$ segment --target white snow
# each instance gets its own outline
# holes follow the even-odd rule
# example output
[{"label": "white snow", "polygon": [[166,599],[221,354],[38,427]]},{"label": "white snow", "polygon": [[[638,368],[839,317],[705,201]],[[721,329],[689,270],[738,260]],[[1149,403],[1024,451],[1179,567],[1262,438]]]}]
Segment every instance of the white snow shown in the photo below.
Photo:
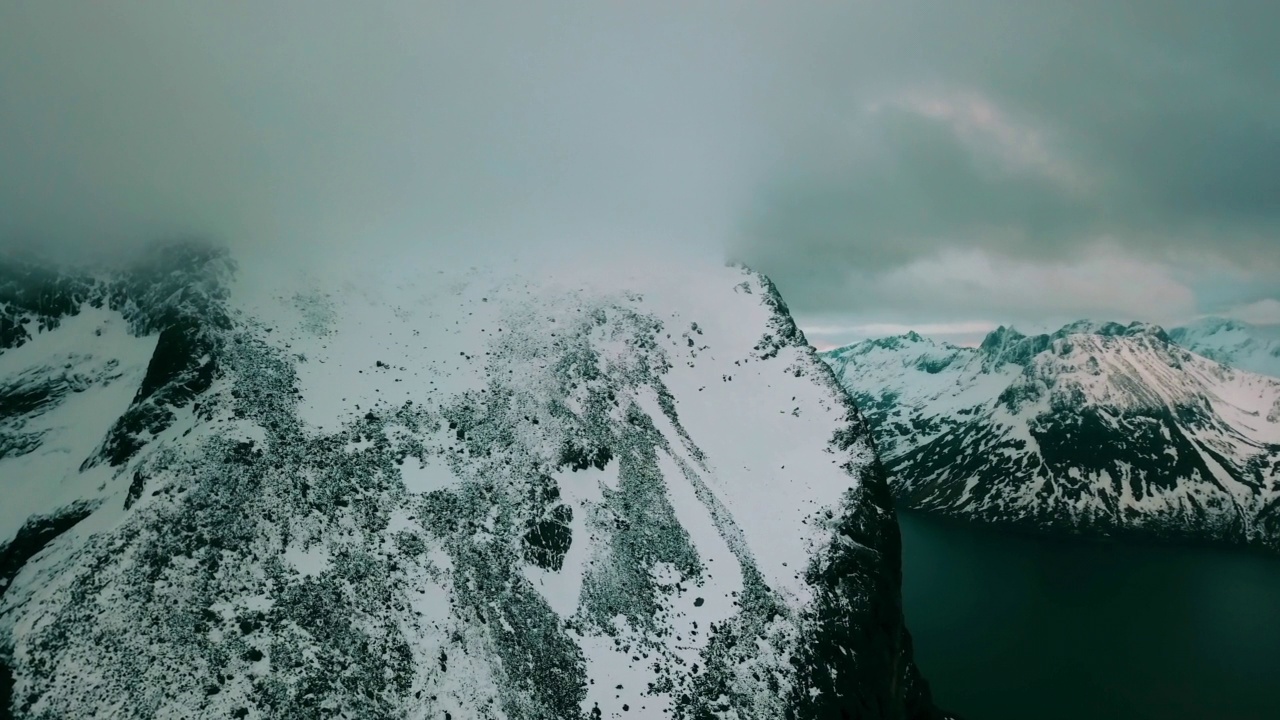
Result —
[{"label": "white snow", "polygon": [[425,493],[450,487],[455,485],[460,481],[453,472],[439,456],[431,456],[426,459],[410,456],[405,461],[400,470],[406,490],[411,493]]}]

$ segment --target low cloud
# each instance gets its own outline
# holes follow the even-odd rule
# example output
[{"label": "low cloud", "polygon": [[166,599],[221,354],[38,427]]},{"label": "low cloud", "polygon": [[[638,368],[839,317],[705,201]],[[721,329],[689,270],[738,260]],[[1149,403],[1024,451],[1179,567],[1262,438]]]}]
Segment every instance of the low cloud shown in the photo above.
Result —
[{"label": "low cloud", "polygon": [[1269,298],[1230,309],[1224,313],[1225,316],[1248,323],[1267,326],[1280,325],[1280,300]]},{"label": "low cloud", "polygon": [[770,274],[806,324],[1043,322],[1081,314],[1150,319],[1181,313],[1220,312],[1280,295],[1280,82],[1279,7],[1273,3],[1133,0],[1037,4],[1011,0],[875,3],[508,2],[282,0],[270,3],[183,2],[80,3],[54,0],[0,5],[0,244],[35,243],[71,254],[172,235],[209,237],[276,258],[414,257],[426,264],[513,255],[605,255],[646,250],[669,257],[726,255]]},{"label": "low cloud", "polygon": [[868,278],[867,287],[871,296],[887,299],[892,307],[917,312],[929,307],[941,317],[975,314],[1001,316],[1026,321],[1058,315],[1068,317],[1107,317],[1128,311],[1164,323],[1195,311],[1195,298],[1191,289],[1175,280],[1168,268],[1109,249],[1088,249],[1076,260],[1050,264],[1015,260],[974,250],[950,250]]},{"label": "low cloud", "polygon": [[[1043,332],[1082,318],[1125,321],[1136,318],[1173,325],[1197,313],[1197,298],[1192,288],[1180,281],[1172,268],[1127,254],[1113,247],[1095,246],[1073,261],[1050,263],[1014,259],[980,250],[949,250],[887,270],[853,274],[847,280],[847,287],[855,290],[839,311],[811,313],[803,318],[806,332],[825,344],[841,344],[881,334],[899,334],[908,330],[959,344],[971,344],[996,325],[1012,325],[1025,332]],[[835,304],[835,292],[827,302]]]},{"label": "low cloud", "polygon": [[756,69],[736,33],[714,14],[643,5],[610,7],[569,3],[493,3],[297,0],[264,3],[186,2],[79,3],[54,1],[0,4],[0,186],[0,241],[57,244],[76,252],[169,235],[199,235],[284,256],[327,253],[395,256],[407,250],[474,260],[514,252],[597,252],[652,243],[674,253],[689,244],[720,249],[737,211],[732,198],[747,161],[746,86]]}]

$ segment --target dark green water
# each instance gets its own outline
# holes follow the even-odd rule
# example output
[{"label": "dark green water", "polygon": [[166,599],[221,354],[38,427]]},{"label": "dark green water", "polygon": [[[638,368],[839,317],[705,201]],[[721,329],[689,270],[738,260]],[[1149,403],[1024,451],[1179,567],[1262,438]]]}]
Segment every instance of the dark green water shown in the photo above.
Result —
[{"label": "dark green water", "polygon": [[1225,550],[1152,545],[1106,544],[1025,536],[902,512],[905,617],[915,640],[916,658],[940,705],[970,720],[1182,720],[1280,720],[1280,558]]}]

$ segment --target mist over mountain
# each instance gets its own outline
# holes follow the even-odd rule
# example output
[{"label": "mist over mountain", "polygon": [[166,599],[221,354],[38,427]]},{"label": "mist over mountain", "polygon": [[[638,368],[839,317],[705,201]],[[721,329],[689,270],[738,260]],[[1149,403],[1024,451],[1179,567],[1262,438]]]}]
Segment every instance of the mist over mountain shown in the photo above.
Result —
[{"label": "mist over mountain", "polygon": [[1211,317],[1201,319],[1188,325],[1174,328],[1169,331],[1170,339],[1196,353],[1230,366],[1269,376],[1280,377],[1280,325],[1260,326],[1237,320]]}]

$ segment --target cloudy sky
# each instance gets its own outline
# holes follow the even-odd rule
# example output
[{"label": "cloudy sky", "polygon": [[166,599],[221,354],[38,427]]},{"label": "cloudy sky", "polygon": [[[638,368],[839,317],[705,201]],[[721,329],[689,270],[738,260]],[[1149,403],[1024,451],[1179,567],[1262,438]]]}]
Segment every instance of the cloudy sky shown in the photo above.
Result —
[{"label": "cloudy sky", "polygon": [[279,256],[352,253],[473,258],[517,252],[606,253],[638,247],[745,261],[773,276],[818,345],[909,328],[964,342],[1000,322],[1033,329],[1083,317],[1172,323],[1210,312],[1280,324],[1280,5],[1270,0],[1081,0],[1035,3],[1007,0],[797,2],[337,1],[188,2],[0,1],[0,241],[86,251],[168,234],[201,235]]}]

